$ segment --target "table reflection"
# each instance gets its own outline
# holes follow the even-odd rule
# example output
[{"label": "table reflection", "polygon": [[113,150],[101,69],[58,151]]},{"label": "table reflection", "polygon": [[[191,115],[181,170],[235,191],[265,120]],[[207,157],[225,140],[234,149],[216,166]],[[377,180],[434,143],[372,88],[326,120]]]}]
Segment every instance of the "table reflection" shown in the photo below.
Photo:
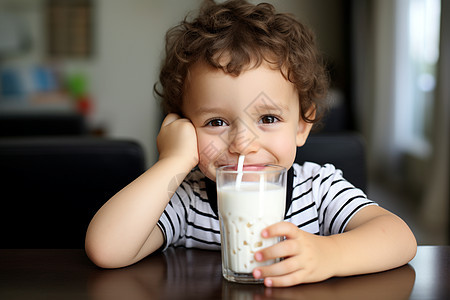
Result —
[{"label": "table reflection", "polygon": [[113,270],[97,270],[91,274],[88,283],[88,290],[92,299],[161,299],[231,299],[236,300],[259,299],[375,299],[409,299],[415,280],[415,271],[413,267],[408,265],[389,271],[366,275],[341,278],[334,278],[320,283],[299,285],[287,288],[267,288],[262,285],[241,284],[229,282],[222,278],[220,253],[213,251],[187,251],[183,249],[170,248],[162,254],[153,255],[135,265],[125,268]]},{"label": "table reflection", "polygon": [[345,299],[388,300],[409,299],[415,280],[415,271],[409,264],[400,268],[385,272],[373,274],[342,278],[334,278],[320,283],[299,285],[287,288],[265,288],[261,286],[244,285],[228,282],[224,280],[222,286],[222,299],[237,299],[241,300],[254,299],[306,299],[310,300],[319,299],[331,299],[336,300]]},{"label": "table reflection", "polygon": [[[189,251],[182,249],[170,248],[161,254],[155,254],[130,267],[112,270],[98,270],[89,277],[88,290],[92,298],[97,300],[129,299],[216,299],[220,295],[222,278],[221,271],[221,261],[220,252],[199,250]],[[201,290],[201,296],[198,295]]]}]

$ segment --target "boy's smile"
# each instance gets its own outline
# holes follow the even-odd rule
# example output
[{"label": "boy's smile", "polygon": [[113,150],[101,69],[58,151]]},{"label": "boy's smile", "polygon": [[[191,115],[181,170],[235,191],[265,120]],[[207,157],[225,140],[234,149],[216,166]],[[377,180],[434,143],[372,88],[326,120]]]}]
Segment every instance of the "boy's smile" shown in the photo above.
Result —
[{"label": "boy's smile", "polygon": [[256,68],[244,71],[238,76],[231,75],[202,63],[197,63],[190,68],[185,87],[183,102],[183,111],[186,118],[190,119],[196,129],[199,155],[199,168],[209,178],[215,181],[215,172],[217,168],[223,165],[237,164],[239,155],[246,155],[245,164],[277,164],[289,169],[294,161],[297,146],[303,145],[312,125],[303,121],[300,117],[298,94],[293,84],[285,79],[279,70],[273,69],[266,63]]}]

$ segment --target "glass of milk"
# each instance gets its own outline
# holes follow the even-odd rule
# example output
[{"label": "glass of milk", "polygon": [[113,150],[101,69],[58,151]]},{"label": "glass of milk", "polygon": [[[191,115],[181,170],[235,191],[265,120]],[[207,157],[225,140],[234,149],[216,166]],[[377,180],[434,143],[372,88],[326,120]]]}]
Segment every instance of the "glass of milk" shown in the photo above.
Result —
[{"label": "glass of milk", "polygon": [[261,238],[261,230],[270,225],[284,220],[286,191],[286,169],[280,166],[272,165],[254,165],[245,167],[239,171],[237,166],[225,166],[218,169],[216,176],[218,207],[219,217],[221,228],[222,274],[228,281],[247,283],[260,283],[264,280],[254,278],[252,272],[255,267],[271,264],[276,261],[257,262],[254,257],[255,252],[279,242],[281,238]]}]

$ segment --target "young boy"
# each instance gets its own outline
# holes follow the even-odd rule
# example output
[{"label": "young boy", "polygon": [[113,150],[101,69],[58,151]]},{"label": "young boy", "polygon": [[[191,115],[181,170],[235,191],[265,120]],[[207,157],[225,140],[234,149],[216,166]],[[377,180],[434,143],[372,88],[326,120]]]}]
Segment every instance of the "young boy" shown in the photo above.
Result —
[{"label": "young boy", "polygon": [[341,172],[329,164],[322,166],[312,163],[294,164],[296,147],[303,145],[312,127],[319,119],[324,107],[323,99],[327,88],[327,77],[317,51],[312,33],[288,14],[277,14],[272,6],[267,4],[254,5],[241,1],[230,1],[220,4],[205,2],[197,18],[183,23],[169,31],[167,36],[166,57],[160,76],[161,89],[158,93],[168,114],[162,124],[157,140],[159,159],[151,168],[113,197],[100,209],[91,222],[86,237],[86,252],[93,262],[102,267],[113,268],[133,264],[155,251],[164,249],[171,245],[209,249],[220,249],[220,237],[215,188],[215,172],[218,167],[237,163],[239,155],[245,155],[245,164],[275,164],[288,168],[289,184],[285,221],[269,226],[261,232],[262,237],[286,236],[284,241],[255,253],[255,260],[262,261],[280,257],[285,259],[272,265],[255,268],[253,274],[255,278],[264,278],[265,286],[287,286],[324,280],[333,276],[345,276],[387,270],[407,263],[415,256],[416,241],[408,226],[398,217],[378,206],[343,178]]}]

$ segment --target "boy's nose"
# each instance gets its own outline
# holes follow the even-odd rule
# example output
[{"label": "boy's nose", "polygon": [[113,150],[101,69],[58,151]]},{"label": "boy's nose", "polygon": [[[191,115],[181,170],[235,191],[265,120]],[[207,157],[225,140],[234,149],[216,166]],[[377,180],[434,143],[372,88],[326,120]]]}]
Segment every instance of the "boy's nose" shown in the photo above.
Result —
[{"label": "boy's nose", "polygon": [[253,152],[257,151],[259,148],[258,137],[252,129],[244,123],[240,122],[235,122],[235,123],[232,129],[229,133],[229,149],[230,153],[233,153],[241,155],[246,155]]}]

